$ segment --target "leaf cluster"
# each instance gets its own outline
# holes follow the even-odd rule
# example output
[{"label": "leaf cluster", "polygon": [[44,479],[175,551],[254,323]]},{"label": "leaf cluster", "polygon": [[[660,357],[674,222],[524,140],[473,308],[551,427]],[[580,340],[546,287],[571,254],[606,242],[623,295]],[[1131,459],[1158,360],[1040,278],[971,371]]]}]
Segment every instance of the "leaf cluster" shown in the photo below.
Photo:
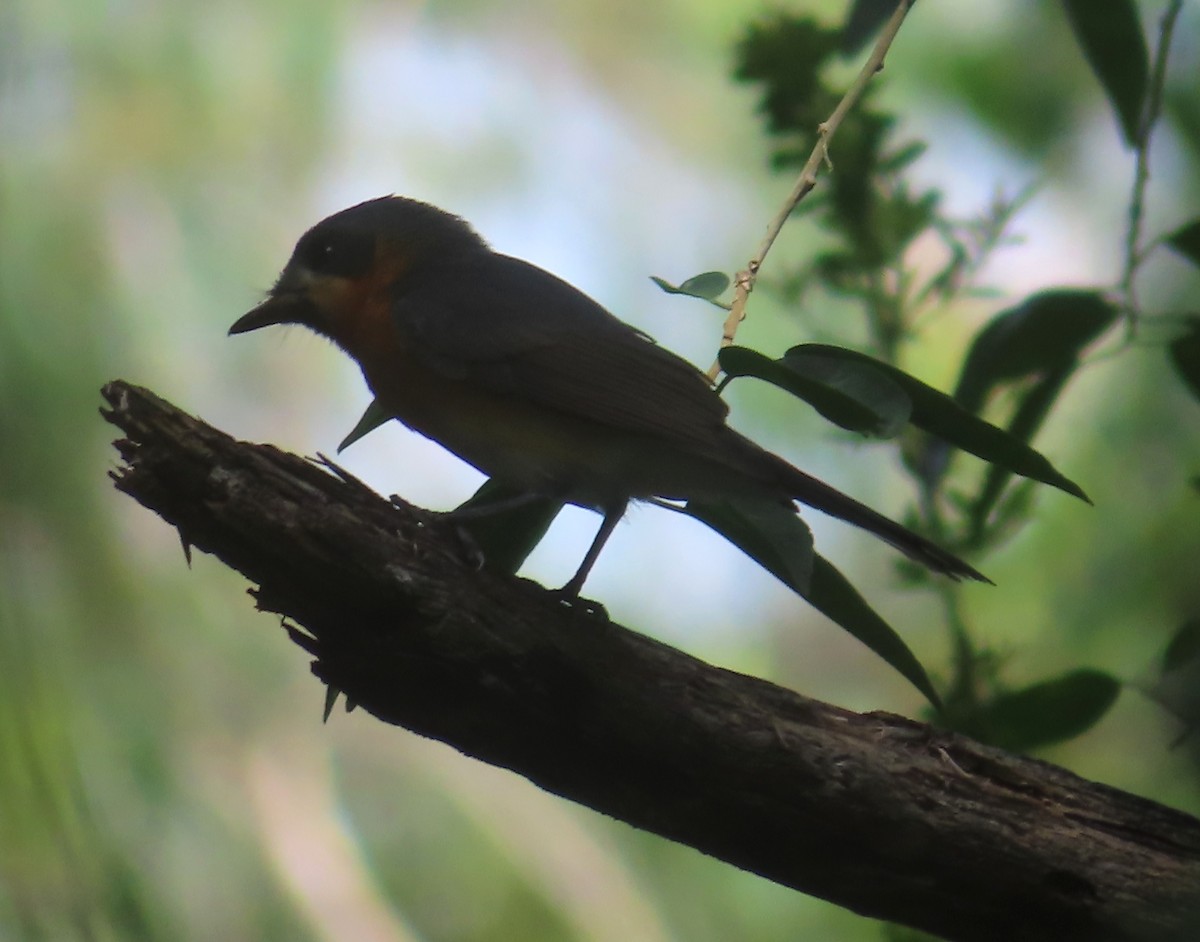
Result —
[{"label": "leaf cluster", "polygon": [[[892,142],[893,116],[880,112],[868,94],[839,131],[828,186],[800,205],[834,247],[796,265],[783,281],[785,298],[797,306],[812,287],[859,302],[877,358],[859,351],[819,344],[801,344],[776,357],[734,346],[720,355],[727,382],[750,375],[787,390],[833,424],[864,437],[896,440],[916,491],[916,511],[907,519],[961,554],[985,554],[1031,519],[1034,482],[1046,483],[1086,500],[1083,490],[1054,467],[1031,443],[1093,348],[1122,320],[1131,323],[1143,313],[1110,286],[1048,287],[996,313],[970,341],[952,392],[943,394],[895,366],[925,307],[974,291],[972,280],[994,249],[1005,243],[1008,224],[1031,193],[997,198],[974,219],[956,220],[943,216],[937,191],[919,191],[904,180],[906,168],[926,149],[922,142]],[[1013,690],[1004,683],[998,658],[975,643],[958,610],[955,587],[941,587],[956,655],[954,674],[943,687],[944,722],[1011,749],[1031,749],[1073,737],[1096,723],[1114,701],[1121,684],[1108,674],[1084,668]],[[854,3],[844,31],[826,27],[811,19],[780,14],[752,25],[739,45],[735,76],[756,86],[777,169],[801,163],[837,95],[827,77],[835,68],[840,51],[860,41],[891,12],[885,5]],[[1122,139],[1139,160],[1144,158],[1157,116],[1152,70],[1136,4],[1124,1],[1111,4],[1063,3],[1080,50],[1112,105]],[[1175,372],[1200,399],[1200,318],[1190,314],[1166,350]],[[905,257],[917,239],[930,235],[940,242],[946,260],[933,276],[923,280]],[[1200,265],[1199,218],[1155,240]],[[983,472],[969,487],[949,471],[963,451],[984,460]],[[852,609],[830,616],[881,654],[880,646],[859,630]],[[1154,66],[1160,76],[1165,69],[1171,11],[1167,13]],[[1147,256],[1134,235],[1128,248],[1131,279]],[[903,658],[888,661],[924,689]]]}]

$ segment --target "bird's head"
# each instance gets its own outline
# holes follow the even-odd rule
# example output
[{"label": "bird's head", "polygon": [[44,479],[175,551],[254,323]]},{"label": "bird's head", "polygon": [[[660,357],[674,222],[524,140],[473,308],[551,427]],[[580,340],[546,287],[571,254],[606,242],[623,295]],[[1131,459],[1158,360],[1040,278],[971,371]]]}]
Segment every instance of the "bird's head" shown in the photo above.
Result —
[{"label": "bird's head", "polygon": [[276,324],[300,324],[340,342],[353,331],[354,321],[373,299],[384,298],[404,282],[413,282],[426,277],[437,277],[439,268],[467,254],[488,250],[486,244],[462,219],[425,203],[401,197],[389,196],[364,202],[326,218],[307,231],[296,244],[292,256],[264,301],[230,326],[229,334],[239,334]]}]

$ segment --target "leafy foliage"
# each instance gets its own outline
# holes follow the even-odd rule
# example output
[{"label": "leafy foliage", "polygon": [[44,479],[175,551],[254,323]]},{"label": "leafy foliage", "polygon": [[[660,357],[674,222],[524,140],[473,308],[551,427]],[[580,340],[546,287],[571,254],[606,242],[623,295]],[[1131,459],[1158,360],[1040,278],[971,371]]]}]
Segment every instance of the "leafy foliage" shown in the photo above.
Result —
[{"label": "leafy foliage", "polygon": [[964,361],[954,397],[966,409],[978,412],[997,391],[1016,383],[1077,368],[1082,351],[1115,322],[1118,312],[1099,292],[1088,290],[1052,290],[1033,295],[1016,306],[998,314],[976,335]]},{"label": "leafy foliage", "polygon": [[722,272],[710,271],[693,276],[676,286],[657,276],[651,276],[651,280],[666,293],[690,296],[710,301],[714,301],[729,288],[731,281],[728,275]]},{"label": "leafy foliage", "polygon": [[979,739],[1012,751],[1025,752],[1074,738],[1092,728],[1112,706],[1120,692],[1121,683],[1108,674],[1097,670],[1081,669],[1016,690],[1000,692],[969,714],[950,717],[956,728]]},{"label": "leafy foliage", "polygon": [[818,555],[815,559],[811,589],[805,597],[817,610],[865,644],[923,692],[935,709],[942,709],[941,701],[923,666],[911,653],[894,629],[875,612],[846,578],[826,560]]},{"label": "leafy foliage", "polygon": [[[989,254],[1006,240],[1005,229],[1028,194],[994,200],[976,219],[963,222],[943,216],[937,191],[915,190],[902,174],[923,150],[921,142],[891,145],[892,116],[878,111],[869,95],[834,145],[832,179],[796,212],[811,218],[834,244],[782,279],[794,304],[816,288],[859,302],[875,355],[826,344],[800,344],[778,359],[737,347],[722,352],[721,362],[729,377],[752,375],[789,390],[840,427],[876,437],[892,437],[906,424],[918,429],[902,435],[903,455],[918,492],[920,515],[910,516],[953,548],[985,551],[1028,521],[1032,508],[1030,481],[1041,481],[1087,501],[1084,491],[1030,445],[1092,345],[1106,335],[1127,309],[1098,287],[1043,290],[993,316],[968,346],[952,397],[938,391],[894,365],[921,312],[928,304],[948,302],[968,289]],[[1118,681],[1097,671],[1077,671],[1014,691],[1006,688],[988,654],[973,643],[969,626],[956,616],[948,625],[959,656],[948,688],[956,693],[947,721],[1011,748],[1036,748],[1079,734],[1101,717],[1115,699]],[[778,15],[750,26],[739,47],[735,76],[756,85],[777,168],[796,164],[833,95],[823,77],[835,47],[831,31],[805,18]],[[1135,4],[1064,3],[1079,44],[1112,103],[1128,145],[1141,149],[1149,143],[1149,57]],[[1200,332],[1193,326],[1169,346],[1173,364],[1186,383],[1200,396]],[[947,260],[934,276],[923,281],[905,263],[914,241],[928,234],[941,241]],[[886,15],[882,6],[855,2],[847,22],[846,44],[858,46]],[[969,451],[987,462],[985,474],[969,491],[949,475],[955,450]],[[1166,236],[1166,243],[1193,261],[1200,255],[1194,223]],[[834,374],[811,368],[822,357],[844,366]],[[880,393],[882,378],[890,380],[890,393]]]},{"label": "leafy foliage", "polygon": [[1166,236],[1164,240],[1170,247],[1191,261],[1195,265],[1200,266],[1200,218],[1183,226]]},{"label": "leafy foliage", "polygon": [[746,500],[714,502],[692,500],[684,507],[687,513],[711,527],[769,571],[823,614],[869,648],[914,685],[938,710],[942,707],[937,692],[924,668],[896,631],[873,609],[846,578],[828,561],[813,551],[811,532],[798,515],[778,503]]},{"label": "leafy foliage", "polygon": [[[880,438],[895,438],[908,423],[930,434],[924,459],[914,459],[914,467],[944,469],[951,445],[992,463],[999,469],[1051,485],[1087,501],[1081,488],[1052,467],[1048,460],[1028,445],[1025,426],[1018,427],[1019,436],[985,421],[959,401],[892,366],[856,351],[822,344],[804,344],[791,348],[783,357],[775,361],[755,351],[734,346],[723,349],[719,359],[728,379],[749,375],[770,382],[812,405],[823,417],[846,430]],[[977,411],[984,403],[985,395],[974,404]],[[1061,376],[1061,369],[1050,375]]]},{"label": "leafy foliage", "polygon": [[1146,101],[1149,73],[1149,57],[1136,4],[1131,0],[1108,0],[1100,4],[1088,0],[1063,0],[1063,5],[1079,45],[1110,100],[1116,114],[1126,143],[1132,147],[1138,142],[1142,115]]},{"label": "leafy foliage", "polygon": [[1146,693],[1163,708],[1175,716],[1183,726],[1175,744],[1193,737],[1200,725],[1200,618],[1193,617],[1181,624],[1169,640],[1162,654],[1157,679]]},{"label": "leafy foliage", "polygon": [[1186,668],[1200,661],[1200,620],[1192,620],[1183,624],[1171,638],[1162,656],[1162,671],[1166,673]]},{"label": "leafy foliage", "polygon": [[689,500],[684,511],[718,532],[801,596],[807,596],[810,590],[814,564],[813,538],[810,530],[797,513],[773,501],[744,498],[739,500],[721,501]]},{"label": "leafy foliage", "polygon": [[1196,398],[1200,400],[1200,317],[1193,317],[1190,322],[1189,329],[1169,344],[1169,355],[1176,372],[1192,392]]},{"label": "leafy foliage", "polygon": [[890,438],[898,434],[910,417],[913,405],[901,388],[881,372],[867,367],[791,351],[776,361],[751,349],[733,346],[720,350],[719,361],[729,380],[743,376],[752,376],[770,383],[805,401],[827,420],[847,430],[878,438]]}]

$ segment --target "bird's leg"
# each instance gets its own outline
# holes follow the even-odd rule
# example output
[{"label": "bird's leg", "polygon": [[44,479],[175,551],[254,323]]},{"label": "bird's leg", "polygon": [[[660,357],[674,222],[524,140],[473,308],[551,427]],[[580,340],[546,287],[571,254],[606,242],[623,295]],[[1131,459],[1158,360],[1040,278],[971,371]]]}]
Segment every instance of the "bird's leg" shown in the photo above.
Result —
[{"label": "bird's leg", "polygon": [[578,596],[601,551],[628,507],[628,499],[623,499],[618,503],[603,509],[604,516],[600,528],[575,575],[560,589],[558,594],[565,598],[574,598]]}]

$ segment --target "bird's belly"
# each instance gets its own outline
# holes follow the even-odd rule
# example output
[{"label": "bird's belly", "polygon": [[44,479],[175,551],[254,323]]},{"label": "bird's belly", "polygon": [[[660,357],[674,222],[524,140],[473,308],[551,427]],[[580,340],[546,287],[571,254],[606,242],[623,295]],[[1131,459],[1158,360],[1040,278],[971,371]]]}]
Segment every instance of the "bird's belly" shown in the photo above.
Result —
[{"label": "bird's belly", "polygon": [[[752,467],[748,469],[733,442],[717,441],[704,448],[643,431],[618,427],[520,398],[518,394],[499,394],[429,368],[409,352],[390,343],[362,344],[358,356],[365,377],[381,405],[404,424],[435,441],[488,476],[495,477],[515,487],[595,508],[610,508],[630,498],[667,498],[716,497],[761,492],[765,484]],[[767,491],[774,496],[779,487],[767,484]]]},{"label": "bird's belly", "polygon": [[443,446],[482,472],[525,490],[552,495],[588,506],[605,506],[630,496],[651,496],[637,468],[641,461],[636,437],[594,422],[508,396],[501,396],[435,373],[419,364],[410,363],[402,370],[389,370],[378,376],[363,371],[381,405],[409,427]]}]

